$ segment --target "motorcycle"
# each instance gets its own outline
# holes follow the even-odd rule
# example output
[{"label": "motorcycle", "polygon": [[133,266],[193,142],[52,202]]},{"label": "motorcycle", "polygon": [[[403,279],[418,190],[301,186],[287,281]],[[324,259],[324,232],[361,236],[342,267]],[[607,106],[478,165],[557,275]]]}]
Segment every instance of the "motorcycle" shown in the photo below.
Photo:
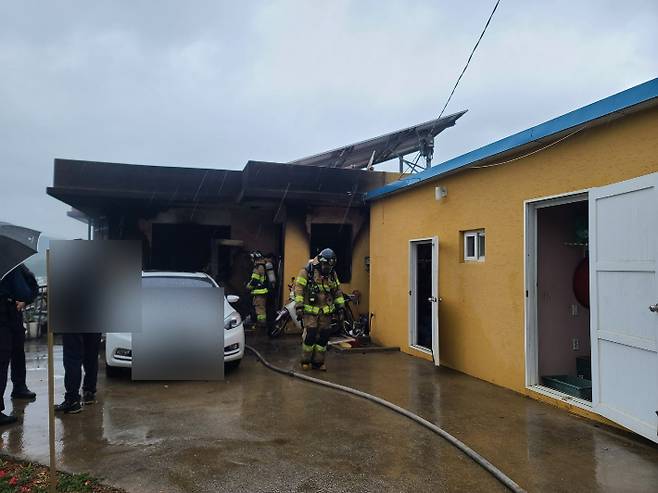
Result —
[{"label": "motorcycle", "polygon": [[[343,296],[345,300],[344,315],[342,318],[335,318],[332,324],[332,335],[339,335],[351,337],[358,337],[364,334],[364,328],[362,320],[355,320],[351,305],[357,302],[358,294],[354,293],[350,294],[344,293]],[[288,324],[293,324],[299,333],[303,330],[302,323],[297,317],[295,309],[294,292],[294,284],[295,278],[292,278],[291,282],[288,286],[289,290],[289,302],[282,309],[277,312],[275,319],[267,334],[272,338],[278,337],[284,333]]]}]

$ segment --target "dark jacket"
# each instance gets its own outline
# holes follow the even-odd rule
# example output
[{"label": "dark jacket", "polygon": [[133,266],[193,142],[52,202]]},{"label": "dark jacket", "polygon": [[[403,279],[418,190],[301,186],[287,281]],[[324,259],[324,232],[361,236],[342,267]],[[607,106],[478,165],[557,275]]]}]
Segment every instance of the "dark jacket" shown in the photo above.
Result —
[{"label": "dark jacket", "polygon": [[21,264],[10,272],[0,283],[0,297],[4,297],[9,298],[15,301],[20,301],[29,304],[33,302],[38,295],[38,285],[36,280],[31,271]]},{"label": "dark jacket", "polygon": [[15,301],[20,301],[29,304],[33,302],[38,295],[38,284],[34,276],[30,270],[22,264],[11,271],[0,283],[0,323],[7,323],[15,317],[16,313]]}]

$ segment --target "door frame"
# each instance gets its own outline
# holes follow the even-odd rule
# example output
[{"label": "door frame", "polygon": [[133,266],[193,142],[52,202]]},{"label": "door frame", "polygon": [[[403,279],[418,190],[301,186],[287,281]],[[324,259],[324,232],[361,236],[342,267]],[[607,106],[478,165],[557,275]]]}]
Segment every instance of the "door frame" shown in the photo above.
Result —
[{"label": "door frame", "polygon": [[524,201],[524,294],[525,316],[524,330],[525,338],[525,385],[527,389],[554,398],[569,402],[569,404],[592,411],[592,403],[586,400],[575,397],[541,385],[538,364],[539,357],[538,352],[537,281],[537,213],[539,209],[579,202],[588,201],[590,189],[586,189],[562,194],[531,199]]},{"label": "door frame", "polygon": [[[438,367],[440,361],[439,342],[439,321],[438,304],[440,299],[438,286],[439,274],[439,239],[436,235],[432,237],[418,238],[409,240],[409,269],[408,267],[409,278],[408,291],[409,295],[408,316],[408,341],[409,347],[415,350],[432,356],[435,363]],[[417,345],[417,329],[416,325],[417,319],[416,313],[417,301],[417,294],[415,289],[417,276],[416,268],[417,264],[417,245],[431,243],[432,247],[432,296],[437,300],[435,309],[432,310],[432,349]]]}]

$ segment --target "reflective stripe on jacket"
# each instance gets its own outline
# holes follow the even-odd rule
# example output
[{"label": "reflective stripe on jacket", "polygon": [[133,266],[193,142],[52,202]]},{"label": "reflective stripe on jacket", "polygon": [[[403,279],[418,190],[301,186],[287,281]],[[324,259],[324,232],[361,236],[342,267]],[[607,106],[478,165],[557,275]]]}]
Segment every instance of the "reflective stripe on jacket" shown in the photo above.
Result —
[{"label": "reflective stripe on jacket", "polygon": [[264,264],[262,263],[255,263],[253,271],[248,286],[250,289],[252,295],[263,295],[268,294],[267,279]]},{"label": "reflective stripe on jacket", "polygon": [[344,306],[345,301],[340,287],[340,283],[335,271],[328,277],[322,276],[318,269],[313,269],[311,273],[312,278],[309,280],[309,274],[306,269],[302,269],[296,279],[294,284],[295,304],[296,309],[302,308],[306,314],[307,313],[316,315],[323,314],[327,315],[335,312],[336,308]]}]

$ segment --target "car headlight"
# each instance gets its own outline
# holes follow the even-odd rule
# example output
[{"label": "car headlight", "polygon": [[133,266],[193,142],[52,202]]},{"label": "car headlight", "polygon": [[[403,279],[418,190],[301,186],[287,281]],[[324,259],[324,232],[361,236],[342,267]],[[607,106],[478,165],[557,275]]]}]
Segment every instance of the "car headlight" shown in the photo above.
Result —
[{"label": "car headlight", "polygon": [[229,319],[225,320],[225,330],[230,330],[235,328],[241,324],[242,322],[240,315],[238,313],[234,313]]}]

